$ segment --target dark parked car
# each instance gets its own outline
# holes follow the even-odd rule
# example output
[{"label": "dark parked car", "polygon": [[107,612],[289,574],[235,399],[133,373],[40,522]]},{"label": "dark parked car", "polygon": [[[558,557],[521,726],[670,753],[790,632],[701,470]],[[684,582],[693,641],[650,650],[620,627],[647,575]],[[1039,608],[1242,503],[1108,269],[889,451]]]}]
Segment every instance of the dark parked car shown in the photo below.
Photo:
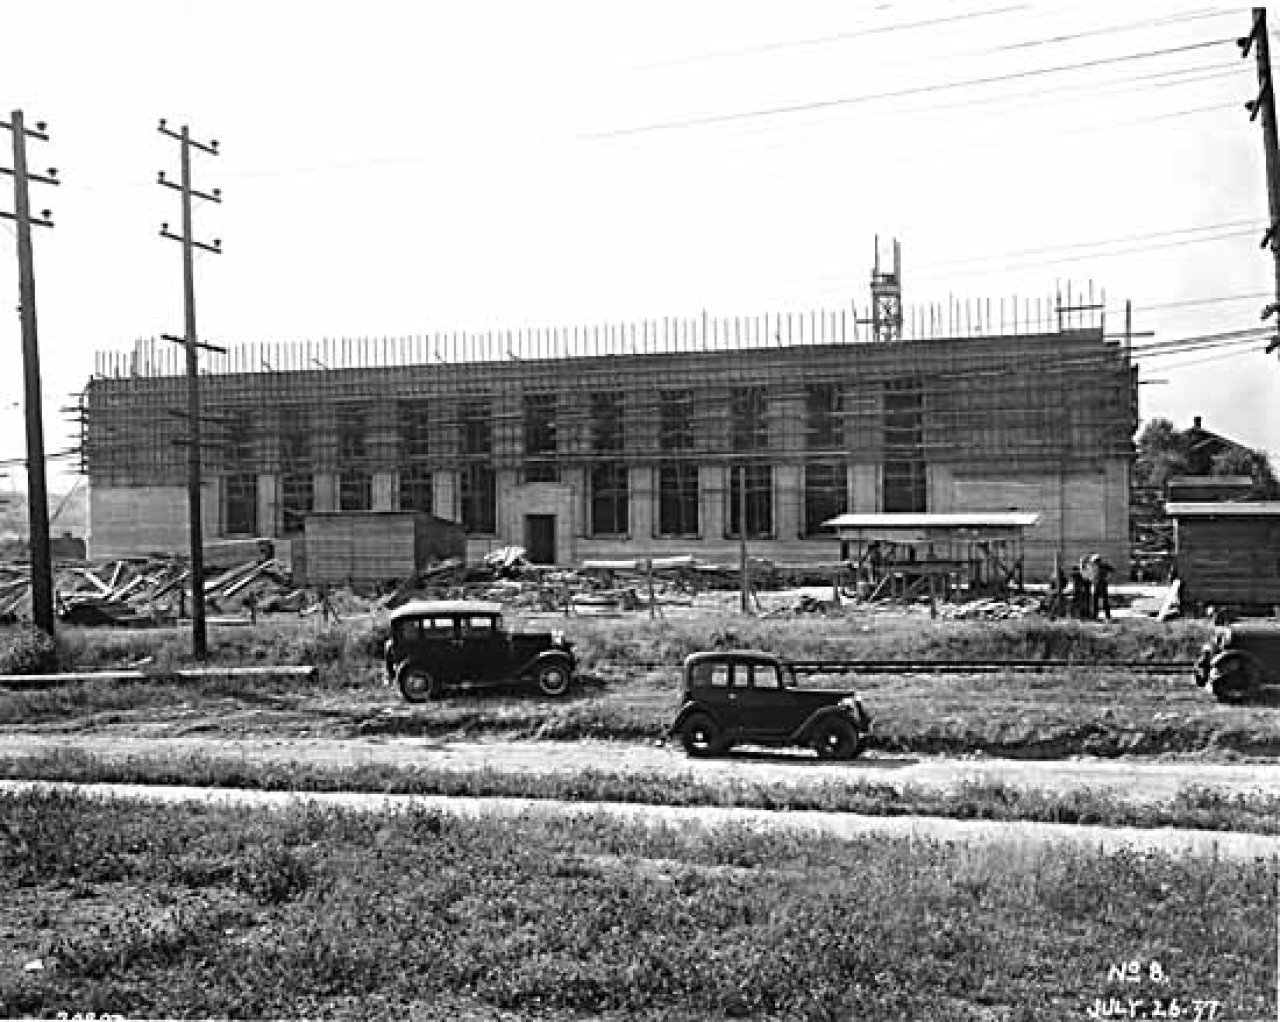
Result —
[{"label": "dark parked car", "polygon": [[850,759],[860,754],[870,727],[870,718],[854,692],[799,688],[794,670],[785,660],[766,652],[743,650],[692,653],[685,661],[682,680],[681,707],[672,729],[692,757],[721,754],[737,743],[776,746],[793,745],[810,746],[824,759]]},{"label": "dark parked car", "polygon": [[1244,702],[1259,695],[1264,687],[1280,682],[1280,621],[1257,620],[1240,622],[1217,628],[1211,641],[1202,648],[1195,664],[1195,681],[1202,686],[1207,686],[1219,701],[1231,703]]},{"label": "dark parked car", "polygon": [[577,663],[570,644],[559,632],[524,633],[507,631],[503,626],[502,607],[496,603],[458,600],[450,601],[414,601],[401,606],[391,613],[391,635],[384,646],[387,675],[398,685],[405,699],[413,703],[442,697],[447,687],[465,682],[480,686],[523,682],[535,685],[545,696],[564,696],[572,686]]}]

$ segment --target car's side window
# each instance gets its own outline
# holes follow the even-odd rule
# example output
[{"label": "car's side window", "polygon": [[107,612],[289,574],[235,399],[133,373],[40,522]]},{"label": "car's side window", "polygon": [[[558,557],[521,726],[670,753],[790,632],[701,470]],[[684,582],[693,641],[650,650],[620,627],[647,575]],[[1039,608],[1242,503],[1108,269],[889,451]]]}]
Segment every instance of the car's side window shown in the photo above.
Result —
[{"label": "car's side window", "polygon": [[408,642],[414,642],[418,640],[420,636],[421,622],[417,620],[403,620],[397,624],[398,637],[403,641]]},{"label": "car's side window", "polygon": [[758,689],[778,689],[780,686],[777,668],[773,665],[756,664],[752,669],[752,687]]},{"label": "car's side window", "polygon": [[730,683],[731,666],[724,664],[713,664],[710,669],[710,684],[714,687],[728,687]]},{"label": "car's side window", "polygon": [[453,620],[449,618],[433,618],[423,620],[424,637],[435,639],[450,638],[453,632]]},{"label": "car's side window", "polygon": [[464,623],[464,632],[466,636],[481,638],[491,635],[495,629],[495,619],[483,616],[469,617]]}]

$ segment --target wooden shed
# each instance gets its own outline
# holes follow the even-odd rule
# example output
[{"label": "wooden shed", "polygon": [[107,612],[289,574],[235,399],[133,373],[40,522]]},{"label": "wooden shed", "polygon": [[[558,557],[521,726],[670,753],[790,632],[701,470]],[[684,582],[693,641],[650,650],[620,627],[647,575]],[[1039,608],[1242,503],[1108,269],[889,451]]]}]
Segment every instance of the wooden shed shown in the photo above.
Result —
[{"label": "wooden shed", "polygon": [[1280,605],[1280,501],[1185,501],[1167,503],[1165,512],[1175,521],[1175,556],[1178,576],[1181,581],[1183,604],[1269,608]]},{"label": "wooden shed", "polygon": [[362,584],[406,580],[431,563],[452,558],[465,559],[466,546],[465,533],[461,525],[423,512],[388,511],[384,512],[323,512],[309,514],[305,520],[303,545],[304,555],[294,572],[306,584]]}]

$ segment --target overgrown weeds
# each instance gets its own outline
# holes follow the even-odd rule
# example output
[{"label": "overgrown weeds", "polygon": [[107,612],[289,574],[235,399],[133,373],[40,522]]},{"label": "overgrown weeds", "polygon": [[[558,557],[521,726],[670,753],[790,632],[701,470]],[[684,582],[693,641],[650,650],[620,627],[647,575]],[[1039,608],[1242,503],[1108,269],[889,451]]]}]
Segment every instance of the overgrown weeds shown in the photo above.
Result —
[{"label": "overgrown weeds", "polygon": [[[849,841],[731,829],[631,825],[602,817],[465,820],[422,811],[390,816],[305,809],[282,812],[155,806],[29,794],[0,797],[11,840],[0,844],[0,918],[25,947],[47,947],[45,970],[20,974],[0,988],[0,1011],[9,1016],[93,1007],[136,1017],[289,1017],[378,1012],[406,1015],[435,1003],[482,1013],[561,1018],[584,1013],[632,1018],[1076,1018],[1100,996],[1218,998],[1221,1015],[1260,1016],[1265,1012],[1275,908],[1272,864],[1017,846],[983,847],[883,839]],[[231,877],[197,890],[172,886],[186,859],[233,864],[252,847],[284,849],[307,862],[308,885],[272,887],[289,895],[273,901]],[[124,870],[77,903],[79,915],[22,913],[14,877],[23,856],[52,865],[27,879],[42,899],[56,899],[101,858]],[[1172,984],[1140,989],[1108,979],[1109,966],[1135,958],[1158,962]],[[72,864],[56,849],[71,832],[95,835]]]},{"label": "overgrown weeds", "polygon": [[59,669],[61,659],[58,646],[48,634],[36,628],[22,627],[0,632],[0,674],[29,675],[53,673]]}]

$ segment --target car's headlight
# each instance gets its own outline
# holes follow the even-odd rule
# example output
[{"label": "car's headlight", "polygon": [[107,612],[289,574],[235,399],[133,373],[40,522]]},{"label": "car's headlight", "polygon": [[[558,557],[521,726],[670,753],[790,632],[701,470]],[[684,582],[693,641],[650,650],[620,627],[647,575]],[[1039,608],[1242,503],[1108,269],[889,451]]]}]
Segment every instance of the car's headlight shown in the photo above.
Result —
[{"label": "car's headlight", "polygon": [[848,696],[841,699],[838,705],[842,708],[856,714],[861,714],[862,708],[859,699],[855,696]]},{"label": "car's headlight", "polygon": [[566,640],[565,633],[561,630],[554,630],[551,634],[551,640],[554,646],[566,646]]}]

